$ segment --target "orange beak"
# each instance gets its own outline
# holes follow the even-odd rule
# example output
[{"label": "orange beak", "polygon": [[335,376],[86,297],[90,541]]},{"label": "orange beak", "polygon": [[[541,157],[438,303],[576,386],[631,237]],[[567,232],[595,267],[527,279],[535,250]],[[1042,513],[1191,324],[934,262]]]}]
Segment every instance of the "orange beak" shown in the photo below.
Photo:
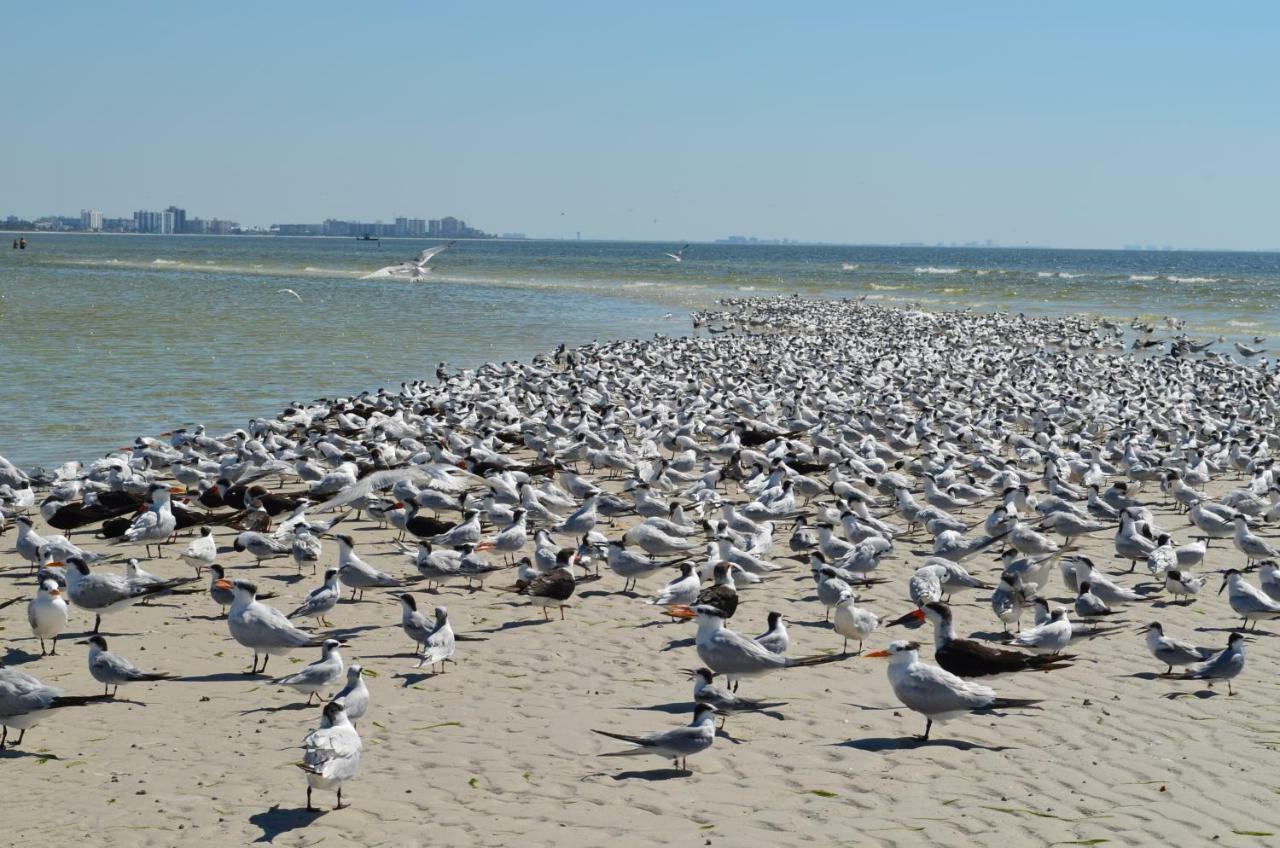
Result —
[{"label": "orange beak", "polygon": [[484,542],[477,545],[475,549],[477,551],[486,551],[493,550],[495,546],[490,542]]},{"label": "orange beak", "polygon": [[52,561],[48,563],[47,562],[46,567],[65,567],[65,563],[61,561]]},{"label": "orange beak", "polygon": [[221,579],[215,582],[215,587],[223,590],[228,591],[233,589],[232,584],[228,581],[224,579]]},{"label": "orange beak", "polygon": [[689,607],[684,605],[673,605],[667,607],[666,614],[672,617],[684,620],[692,619],[696,617],[696,613]]},{"label": "orange beak", "polygon": [[169,487],[169,492],[172,494],[178,494],[180,495],[185,494],[185,488],[174,486]]},{"label": "orange beak", "polygon": [[921,609],[917,608],[911,612],[889,622],[884,626],[894,626],[904,624],[911,621],[925,621],[925,615]]},{"label": "orange beak", "polygon": [[875,658],[887,658],[891,656],[890,652],[886,650],[878,650],[863,654],[864,657]]},{"label": "orange beak", "polygon": [[59,597],[61,593],[59,589],[55,589],[49,590],[48,594],[52,597]]}]

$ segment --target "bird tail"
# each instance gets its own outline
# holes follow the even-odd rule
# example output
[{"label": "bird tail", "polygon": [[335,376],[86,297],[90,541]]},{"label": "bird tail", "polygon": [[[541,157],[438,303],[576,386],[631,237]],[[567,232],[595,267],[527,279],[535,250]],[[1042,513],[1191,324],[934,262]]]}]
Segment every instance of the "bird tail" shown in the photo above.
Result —
[{"label": "bird tail", "polygon": [[801,658],[787,658],[787,667],[809,666],[813,666],[841,661],[848,658],[841,654],[831,654],[829,655],[817,655]]},{"label": "bird tail", "polygon": [[1039,705],[1041,700],[1035,699],[997,698],[985,708],[990,710],[1011,709],[1042,709]]},{"label": "bird tail", "polygon": [[592,732],[617,740],[637,745],[642,744],[642,741],[637,737],[600,730],[592,729]]},{"label": "bird tail", "polygon": [[175,674],[164,672],[156,672],[154,673],[145,673],[136,678],[140,681],[157,681],[175,679]]},{"label": "bird tail", "polygon": [[1024,658],[1027,667],[1046,671],[1059,669],[1068,667],[1077,659],[1077,655],[1060,654],[1058,655],[1029,655]]}]

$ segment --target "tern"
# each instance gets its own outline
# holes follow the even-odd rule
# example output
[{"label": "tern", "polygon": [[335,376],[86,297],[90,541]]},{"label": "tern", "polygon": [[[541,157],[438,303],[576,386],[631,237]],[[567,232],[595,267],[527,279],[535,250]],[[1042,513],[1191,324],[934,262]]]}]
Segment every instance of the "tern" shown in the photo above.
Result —
[{"label": "tern", "polygon": [[1205,661],[1218,652],[1217,649],[1202,647],[1166,636],[1160,622],[1152,622],[1138,632],[1146,633],[1146,644],[1148,649],[1156,659],[1167,665],[1166,673],[1171,673],[1175,665],[1179,666],[1192,665]]},{"label": "tern", "polygon": [[928,740],[932,725],[935,721],[941,723],[972,713],[990,712],[1007,709],[1038,709],[1039,700],[999,698],[993,688],[965,680],[941,668],[921,662],[918,656],[919,643],[895,640],[887,649],[869,652],[866,657],[889,658],[888,678],[896,696],[907,708],[926,716],[926,728],[920,740]]},{"label": "tern", "polygon": [[815,665],[832,661],[829,657],[823,656],[795,659],[773,653],[756,641],[726,627],[723,611],[711,605],[677,606],[670,608],[670,614],[678,618],[696,618],[698,628],[695,640],[696,651],[706,667],[734,681],[792,667]]},{"label": "tern", "polygon": [[149,487],[148,494],[151,501],[150,507],[135,518],[125,532],[119,543],[129,543],[144,542],[145,553],[150,558],[152,544],[156,549],[156,556],[161,556],[161,546],[174,534],[176,527],[176,519],[173,513],[170,499],[172,494],[183,494],[184,490],[178,487],[171,488],[160,484],[153,484]]},{"label": "tern", "polygon": [[358,725],[359,720],[364,717],[370,704],[370,694],[364,679],[368,675],[361,665],[353,663],[348,667],[345,686],[331,699],[342,703],[348,718],[353,725]]},{"label": "tern", "polygon": [[1243,627],[1248,629],[1252,621],[1252,629],[1256,629],[1257,621],[1280,618],[1280,601],[1273,600],[1265,593],[1246,581],[1243,575],[1239,570],[1232,568],[1223,572],[1223,582],[1217,594],[1221,595],[1224,590],[1228,590],[1228,601],[1231,608],[1243,621]]},{"label": "tern", "polygon": [[706,704],[714,707],[721,717],[721,728],[730,714],[749,712],[765,712],[787,705],[784,701],[771,702],[759,701],[743,698],[714,683],[715,674],[708,668],[704,667],[684,672],[694,681],[694,704]]},{"label": "tern", "polygon": [[19,731],[18,739],[9,747],[22,743],[26,730],[45,718],[66,708],[82,706],[108,701],[112,698],[107,695],[77,696],[63,696],[60,689],[43,684],[35,677],[14,669],[0,667],[0,725],[4,729],[0,734],[0,751],[4,748],[10,728]]},{"label": "tern", "polygon": [[197,577],[201,576],[203,569],[210,566],[216,561],[218,553],[216,541],[214,538],[212,529],[208,525],[200,527],[200,534],[183,550],[179,556],[184,562],[195,569]]},{"label": "tern", "polygon": [[1162,676],[1178,679],[1195,679],[1209,681],[1210,686],[1214,680],[1226,680],[1229,695],[1235,695],[1230,682],[1243,671],[1245,660],[1244,644],[1246,639],[1242,633],[1234,632],[1229,636],[1226,649],[1181,673],[1167,674]]},{"label": "tern", "polygon": [[340,534],[335,537],[339,543],[338,576],[342,584],[351,590],[351,599],[354,601],[358,592],[362,601],[364,589],[378,587],[397,587],[401,585],[401,581],[393,576],[373,568],[358,557],[354,552],[354,543],[350,535]]},{"label": "tern", "polygon": [[435,666],[439,665],[441,674],[445,673],[445,662],[451,662],[455,651],[456,638],[448,616],[447,608],[443,606],[437,606],[434,610],[436,621],[435,628],[427,635],[421,657],[417,667],[429,666],[434,671]]},{"label": "tern", "polygon": [[102,616],[127,608],[145,599],[171,590],[177,587],[193,582],[196,578],[180,578],[154,583],[149,583],[131,581],[122,575],[90,571],[89,566],[80,558],[71,558],[66,562],[67,593],[72,604],[95,614],[94,634],[99,631]]},{"label": "tern", "polygon": [[597,734],[628,743],[635,747],[619,751],[606,753],[601,756],[625,756],[652,755],[672,760],[675,767],[687,771],[687,757],[709,749],[714,741],[716,708],[710,704],[700,703],[696,705],[692,722],[687,726],[640,736],[633,736],[600,730],[592,730]]},{"label": "tern", "polygon": [[341,593],[338,584],[339,571],[335,568],[326,569],[324,583],[319,587],[310,591],[303,603],[286,615],[288,619],[303,617],[315,618],[319,624],[326,627],[331,626],[324,616],[337,606]]},{"label": "tern", "polygon": [[342,809],[342,786],[358,773],[362,743],[341,702],[335,699],[324,706],[320,726],[305,737],[302,743],[304,753],[303,762],[296,765],[306,773],[307,785],[307,811],[314,811],[311,801],[313,789],[336,790],[337,798],[336,809]]},{"label": "tern", "polygon": [[974,640],[960,638],[956,635],[952,608],[945,603],[934,602],[925,605],[885,625],[896,626],[914,620],[926,620],[933,626],[935,638],[935,660],[942,669],[957,676],[966,678],[996,675],[1024,671],[1047,671],[1070,667],[1075,655],[1039,656],[996,648]]},{"label": "tern", "polygon": [[88,663],[89,672],[93,678],[104,685],[104,694],[108,693],[114,698],[120,684],[125,683],[155,681],[172,679],[173,675],[161,672],[143,672],[123,656],[108,650],[106,639],[100,635],[94,635],[78,644],[89,644]]},{"label": "tern", "polygon": [[321,657],[295,673],[278,678],[272,682],[276,685],[286,686],[308,696],[306,704],[325,690],[335,686],[344,679],[344,667],[343,658],[337,649],[343,644],[337,639],[326,639],[321,646]]},{"label": "tern", "polygon": [[[252,582],[240,579],[220,588],[233,590],[234,598],[227,619],[229,631],[234,640],[254,651],[253,664],[247,674],[264,673],[270,655],[286,655],[299,648],[318,646],[323,643],[316,640],[308,633],[297,628],[278,610],[256,600],[257,588]],[[259,654],[263,657],[261,670],[257,665]]]}]

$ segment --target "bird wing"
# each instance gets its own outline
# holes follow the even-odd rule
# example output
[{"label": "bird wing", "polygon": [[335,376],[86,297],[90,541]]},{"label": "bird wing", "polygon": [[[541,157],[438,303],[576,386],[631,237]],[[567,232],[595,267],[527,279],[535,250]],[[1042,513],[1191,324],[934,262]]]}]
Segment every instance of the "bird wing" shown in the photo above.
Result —
[{"label": "bird wing", "polygon": [[451,241],[442,245],[435,245],[420,252],[416,261],[416,265],[420,267],[426,265],[430,259],[450,248],[455,242]]}]

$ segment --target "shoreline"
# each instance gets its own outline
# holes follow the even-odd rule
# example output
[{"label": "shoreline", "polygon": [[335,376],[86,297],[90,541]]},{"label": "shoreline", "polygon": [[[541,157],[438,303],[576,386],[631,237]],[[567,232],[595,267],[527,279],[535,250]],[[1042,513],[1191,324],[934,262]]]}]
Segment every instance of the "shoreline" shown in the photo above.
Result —
[{"label": "shoreline", "polygon": [[[1000,696],[1039,699],[1041,710],[966,716],[936,727],[930,744],[913,741],[925,722],[896,697],[881,661],[843,657],[811,579],[806,545],[791,545],[792,522],[863,503],[894,535],[857,602],[886,621],[910,610],[907,582],[939,542],[923,529],[913,531],[886,485],[896,472],[921,488],[926,470],[979,488],[1019,469],[1032,496],[1048,501],[1042,468],[1059,454],[1067,486],[1083,450],[1116,467],[1106,484],[1142,477],[1121,446],[1173,469],[1186,446],[1176,426],[1151,426],[1177,413],[1217,462],[1211,430],[1269,433],[1269,412],[1234,403],[1231,423],[1217,407],[1275,378],[1239,363],[1093,356],[1109,347],[1102,325],[971,313],[914,313],[859,303],[742,299],[747,314],[710,318],[710,327],[759,322],[771,332],[603,342],[571,349],[569,362],[501,365],[344,407],[307,407],[257,437],[264,447],[314,431],[356,453],[364,477],[382,464],[437,463],[479,502],[513,506],[489,476],[504,462],[526,470],[540,499],[555,494],[544,481],[548,456],[625,502],[644,497],[627,486],[643,477],[663,507],[678,502],[690,526],[693,563],[706,567],[709,535],[695,516],[722,517],[716,499],[759,516],[774,461],[788,462],[795,503],[779,511],[766,538],[737,540],[782,569],[738,585],[740,605],[728,626],[754,637],[771,609],[785,613],[793,658],[823,656],[829,661],[743,680],[740,696],[785,703],[774,715],[736,715],[685,775],[657,757],[601,758],[626,746],[588,732],[646,733],[687,723],[692,689],[678,670],[699,665],[693,631],[645,602],[673,573],[644,576],[632,594],[594,551],[576,576],[603,575],[576,587],[563,620],[508,592],[517,572],[501,569],[474,593],[455,579],[438,595],[407,585],[425,609],[443,602],[462,641],[446,674],[419,670],[390,591],[371,588],[362,603],[340,602],[329,617],[350,642],[343,657],[374,671],[360,771],[343,792],[352,807],[333,812],[331,793],[316,793],[325,813],[305,814],[297,746],[320,712],[270,680],[317,658],[311,647],[273,660],[267,677],[242,677],[249,660],[204,592],[159,598],[105,618],[110,646],[141,667],[177,673],[179,680],[124,685],[119,702],[51,716],[0,757],[14,791],[38,809],[81,797],[80,814],[12,828],[11,839],[80,837],[90,844],[186,845],[197,840],[461,844],[558,843],[793,845],[820,840],[883,845],[969,845],[999,838],[1022,844],[1108,839],[1119,844],[1157,844],[1212,834],[1224,845],[1257,844],[1249,834],[1280,829],[1270,787],[1248,766],[1270,757],[1278,640],[1254,636],[1232,698],[1199,682],[1163,680],[1135,629],[1156,616],[1174,636],[1217,646],[1237,624],[1212,571],[1246,564],[1229,539],[1215,542],[1199,573],[1211,579],[1193,604],[1174,604],[1140,561],[1134,574],[1113,557],[1112,529],[1075,542],[1116,583],[1137,587],[1149,601],[1117,605],[1124,628],[1075,641],[1070,668],[991,678]],[[0,611],[5,663],[75,695],[95,692],[77,635],[93,621],[78,609],[56,657],[41,657],[18,603]],[[231,550],[236,530],[215,525],[220,563],[280,595],[267,602],[287,612],[320,582],[308,569]],[[369,564],[405,580],[417,577],[413,564],[367,514],[339,524]],[[951,597],[961,635],[1002,645],[986,589]],[[984,520],[1003,501],[1034,524],[1042,513],[998,491],[953,511],[978,537]],[[1186,542],[1194,530],[1150,481],[1136,492],[1156,523]],[[191,539],[187,535],[141,566],[165,578],[193,573],[176,555]],[[8,551],[0,568],[4,596],[31,592],[27,564]],[[893,628],[870,636],[868,651],[896,639],[920,640],[923,661],[933,662],[931,631]],[[1251,482],[1225,463],[1203,487],[1216,500]],[[1002,567],[989,550],[963,559],[969,572],[992,585]],[[79,531],[71,541],[116,557],[141,555],[141,545],[110,546]],[[629,514],[595,528],[609,539],[635,535],[643,517]],[[1055,568],[1043,596],[1073,606]],[[171,480],[158,444],[148,449],[156,479]],[[760,461],[764,471],[748,484],[729,471]],[[268,492],[300,492],[304,483],[270,479]],[[336,563],[336,541],[325,536],[320,568]],[[578,540],[539,516],[559,546]],[[583,503],[574,497],[548,512],[566,516]],[[712,489],[697,482],[713,470],[726,478]],[[832,465],[844,483],[822,487]],[[504,526],[493,520],[482,531],[489,540]],[[511,554],[534,555],[532,540]]]}]

